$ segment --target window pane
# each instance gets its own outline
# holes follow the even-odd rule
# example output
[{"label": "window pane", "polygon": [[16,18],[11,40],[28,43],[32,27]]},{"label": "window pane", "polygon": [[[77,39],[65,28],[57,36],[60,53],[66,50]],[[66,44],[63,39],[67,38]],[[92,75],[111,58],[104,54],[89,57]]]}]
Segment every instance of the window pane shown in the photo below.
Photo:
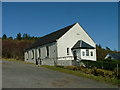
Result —
[{"label": "window pane", "polygon": [[82,52],[82,56],[85,56],[85,52]]},{"label": "window pane", "polygon": [[41,57],[41,49],[39,49],[39,57]]},{"label": "window pane", "polygon": [[47,56],[49,56],[49,47],[47,46],[46,48]]},{"label": "window pane", "polygon": [[91,56],[93,56],[93,52],[91,52]]},{"label": "window pane", "polygon": [[69,55],[69,48],[67,48],[67,55]]},{"label": "window pane", "polygon": [[32,50],[32,59],[34,59],[34,50]]},{"label": "window pane", "polygon": [[87,48],[86,52],[86,56],[89,56],[89,50]]}]

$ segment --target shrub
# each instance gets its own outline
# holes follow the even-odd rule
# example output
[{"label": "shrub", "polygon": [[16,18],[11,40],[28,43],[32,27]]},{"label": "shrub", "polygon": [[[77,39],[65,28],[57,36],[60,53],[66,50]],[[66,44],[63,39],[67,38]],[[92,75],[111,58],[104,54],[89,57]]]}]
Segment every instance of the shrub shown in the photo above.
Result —
[{"label": "shrub", "polygon": [[81,72],[84,68],[85,67],[79,66],[78,65],[77,70],[81,70]]},{"label": "shrub", "polygon": [[92,75],[93,74],[96,76],[100,76],[105,77],[114,78],[115,76],[114,77],[114,72],[113,71],[109,71],[107,70],[94,68],[92,71]]},{"label": "shrub", "polygon": [[114,71],[115,78],[116,76],[119,80],[120,78],[120,69],[119,67],[117,72],[117,68],[115,68]]},{"label": "shrub", "polygon": [[55,65],[57,66],[55,67],[64,68],[64,66],[59,65]]},{"label": "shrub", "polygon": [[96,76],[98,76],[97,69],[98,68],[93,68],[92,74]]},{"label": "shrub", "polygon": [[65,69],[74,70],[78,70],[78,67],[76,66],[64,66]]},{"label": "shrub", "polygon": [[[111,71],[114,71],[114,68],[116,68],[117,64],[120,64],[120,62],[117,62],[117,60],[114,60],[114,61],[104,61],[104,60],[103,61],[89,61],[89,60],[82,60],[82,61],[87,66],[87,68],[93,68],[96,67],[100,69],[112,70]],[[120,66],[120,65],[119,66]]]},{"label": "shrub", "polygon": [[83,68],[82,70],[81,68],[81,71],[87,74],[92,74],[92,69]]},{"label": "shrub", "polygon": [[114,72],[106,70],[104,70],[104,77],[114,78],[115,76],[114,77]]},{"label": "shrub", "polygon": [[98,69],[96,70],[97,72],[98,77],[99,76],[103,76],[104,78],[104,71],[102,69]]}]

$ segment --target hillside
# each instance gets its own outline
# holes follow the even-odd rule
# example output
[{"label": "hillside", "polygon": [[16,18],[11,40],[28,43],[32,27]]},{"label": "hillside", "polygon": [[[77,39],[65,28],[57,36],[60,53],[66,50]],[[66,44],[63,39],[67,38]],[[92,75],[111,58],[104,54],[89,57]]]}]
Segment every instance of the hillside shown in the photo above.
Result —
[{"label": "hillside", "polygon": [[98,47],[99,46],[96,46],[97,58],[97,60],[103,60],[105,56],[109,53],[119,53],[119,52],[106,49]]},{"label": "hillside", "polygon": [[34,42],[34,40],[2,40],[2,57],[5,58],[11,58],[23,60],[23,55],[24,49],[28,47],[28,46]]},{"label": "hillside", "polygon": [[[23,38],[20,33],[16,35],[18,36],[14,39],[12,37],[6,38],[8,37],[4,34],[2,38],[2,40],[0,38],[0,47],[1,45],[1,41],[2,41],[2,51],[1,53],[0,51],[0,56],[2,53],[2,57],[5,58],[12,58],[20,60],[23,60],[24,59],[23,55],[24,53],[24,49],[25,49],[31,44],[35,41],[41,37],[33,37],[35,36],[31,37],[29,35],[25,34],[23,34]],[[109,49],[111,48],[106,47],[106,49],[103,48],[99,45],[97,45],[96,47],[97,51],[96,49],[97,55],[97,60],[103,60],[105,56],[109,53],[117,53],[117,51],[113,51]],[[0,49],[1,52],[1,48]]]}]

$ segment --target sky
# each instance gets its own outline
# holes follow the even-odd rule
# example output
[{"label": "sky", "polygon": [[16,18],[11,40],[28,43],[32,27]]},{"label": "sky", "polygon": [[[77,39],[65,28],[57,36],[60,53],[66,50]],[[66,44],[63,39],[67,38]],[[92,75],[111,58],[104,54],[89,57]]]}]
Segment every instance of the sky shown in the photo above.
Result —
[{"label": "sky", "polygon": [[95,42],[105,48],[106,46],[112,49],[112,50],[116,49],[117,51],[118,47],[118,3],[116,2],[83,2],[70,2],[24,2],[6,2],[2,3],[2,34],[6,34],[8,36],[16,37],[16,34],[20,33],[24,34],[23,33],[31,34],[29,35],[34,36],[40,37],[44,35],[48,34],[55,31],[67,26],[75,23],[78,22],[91,37]]}]

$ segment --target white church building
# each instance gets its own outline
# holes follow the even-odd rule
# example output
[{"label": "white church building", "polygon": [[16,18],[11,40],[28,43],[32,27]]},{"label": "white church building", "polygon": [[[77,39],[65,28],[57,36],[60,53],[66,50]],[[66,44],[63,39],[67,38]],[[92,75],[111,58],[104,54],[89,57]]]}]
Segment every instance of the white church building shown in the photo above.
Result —
[{"label": "white church building", "polygon": [[92,39],[78,23],[74,23],[76,24],[71,25],[54,32],[49,34],[42,37],[32,44],[27,48],[25,50],[24,55],[24,59],[26,62],[30,62],[35,63],[41,65],[74,65],[78,64],[81,60],[89,60],[96,61],[96,45],[94,41]]}]

